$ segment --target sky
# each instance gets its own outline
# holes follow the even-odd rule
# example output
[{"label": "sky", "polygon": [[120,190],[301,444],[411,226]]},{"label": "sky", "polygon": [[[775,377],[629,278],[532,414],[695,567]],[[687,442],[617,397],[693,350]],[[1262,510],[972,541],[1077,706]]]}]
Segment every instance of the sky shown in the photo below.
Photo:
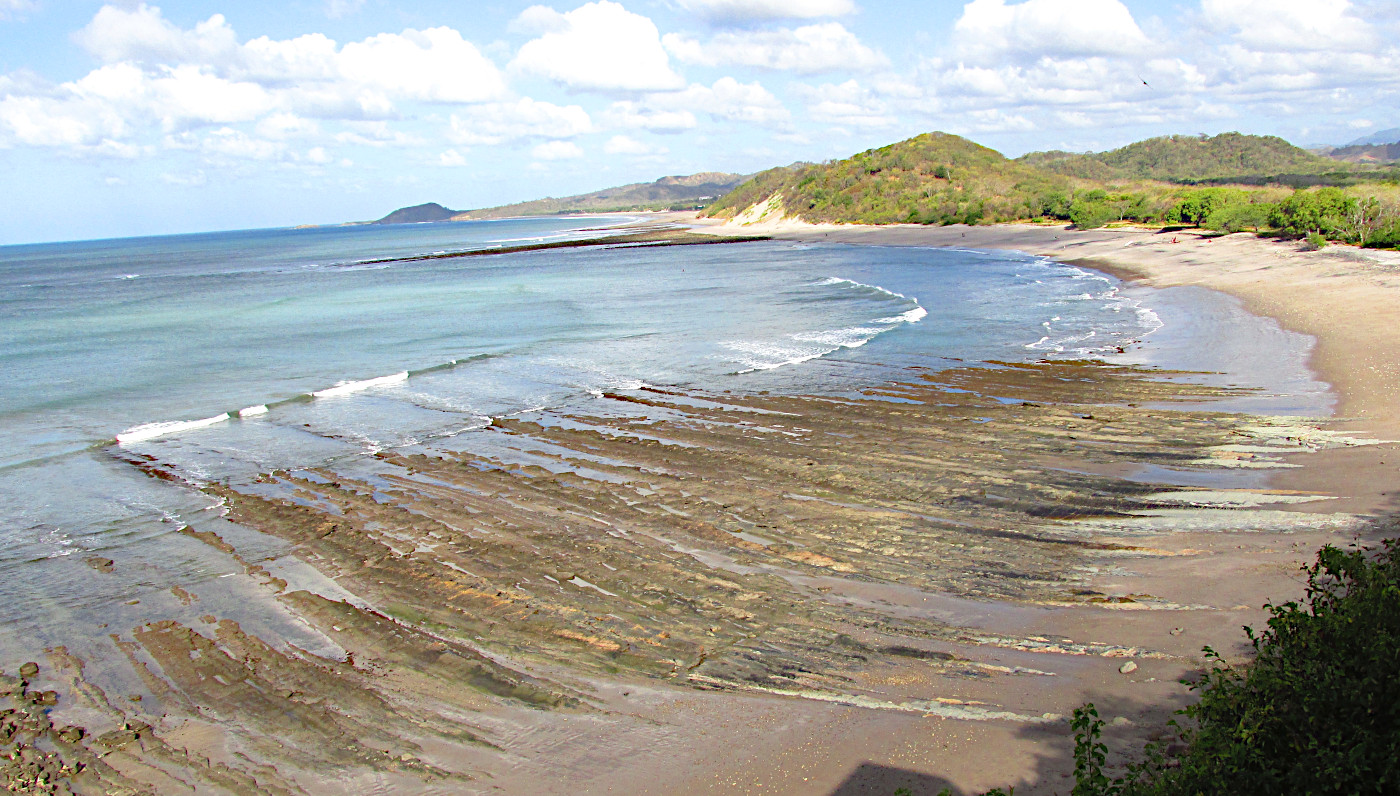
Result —
[{"label": "sky", "polygon": [[184,0],[173,3],[0,0],[0,244],[332,223],[378,218],[399,207],[428,202],[469,209],[704,171],[751,172],[791,162],[835,159],[935,129],[962,135],[1012,156],[1038,150],[1101,151],[1155,135],[1239,132],[1278,135],[1301,145],[1340,144],[1400,122],[1400,0],[1019,0],[566,0],[541,4],[460,0]]}]

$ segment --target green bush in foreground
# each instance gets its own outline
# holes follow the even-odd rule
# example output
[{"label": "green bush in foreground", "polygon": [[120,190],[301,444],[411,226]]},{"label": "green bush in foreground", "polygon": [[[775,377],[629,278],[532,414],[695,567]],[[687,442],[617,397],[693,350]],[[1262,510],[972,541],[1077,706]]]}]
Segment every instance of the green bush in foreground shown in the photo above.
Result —
[{"label": "green bush in foreground", "polygon": [[1400,554],[1400,544],[1387,540],[1379,550],[1343,550],[1327,545],[1309,569],[1305,605],[1292,602],[1268,607],[1272,615],[1262,634],[1245,628],[1257,655],[1247,666],[1231,667],[1207,647],[1212,667],[1193,688],[1200,692],[1200,702],[1182,711],[1188,720],[1180,735],[1187,749],[1175,760],[1148,749],[1147,762],[1131,767],[1127,776],[1111,780],[1103,774],[1106,748],[1097,740],[1101,723],[1091,705],[1076,711],[1076,796],[1193,796],[1197,794],[1355,794],[1400,792]]}]

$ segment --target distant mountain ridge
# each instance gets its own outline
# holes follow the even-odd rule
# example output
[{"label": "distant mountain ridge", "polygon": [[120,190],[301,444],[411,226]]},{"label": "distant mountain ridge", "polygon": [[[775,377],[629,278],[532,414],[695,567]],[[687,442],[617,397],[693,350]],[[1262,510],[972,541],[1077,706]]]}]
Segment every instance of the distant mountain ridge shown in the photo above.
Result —
[{"label": "distant mountain ridge", "polygon": [[1393,128],[1375,132],[1357,139],[1349,143],[1347,147],[1384,145],[1400,143],[1400,128]]},{"label": "distant mountain ridge", "polygon": [[463,220],[589,212],[607,212],[682,209],[692,209],[717,199],[748,179],[748,175],[717,172],[704,172],[690,175],[663,177],[653,182],[627,184],[585,194],[558,198],[549,198],[461,212],[454,220]]},{"label": "distant mountain ridge", "polygon": [[1327,158],[1348,163],[1365,164],[1383,164],[1400,162],[1400,143],[1390,143],[1386,144],[1359,144],[1325,150],[1322,154]]},{"label": "distant mountain ridge", "polygon": [[452,210],[436,203],[401,208],[372,223],[379,224],[415,223],[600,212],[652,211],[674,209],[696,209],[724,195],[748,179],[749,175],[715,172],[703,172],[698,174],[663,177],[652,182],[627,184],[585,194],[558,198],[549,198],[473,210]]}]

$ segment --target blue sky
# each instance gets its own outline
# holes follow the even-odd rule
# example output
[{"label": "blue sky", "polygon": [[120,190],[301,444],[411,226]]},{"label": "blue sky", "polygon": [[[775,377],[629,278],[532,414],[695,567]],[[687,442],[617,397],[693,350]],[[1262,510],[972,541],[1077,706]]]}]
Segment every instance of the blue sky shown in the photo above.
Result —
[{"label": "blue sky", "polygon": [[0,202],[0,244],[345,221],[378,217],[400,206],[429,201],[466,209],[701,171],[747,172],[799,160],[825,160],[934,129],[955,132],[1014,156],[1039,149],[1100,150],[1154,135],[1235,131],[1280,135],[1299,144],[1341,143],[1400,122],[1400,3],[1395,0],[1202,0],[1162,4],[1119,0],[991,0],[907,2],[844,0],[600,0],[547,3],[395,2],[380,0],[191,1],[171,3],[0,0],[0,162],[7,190]]}]

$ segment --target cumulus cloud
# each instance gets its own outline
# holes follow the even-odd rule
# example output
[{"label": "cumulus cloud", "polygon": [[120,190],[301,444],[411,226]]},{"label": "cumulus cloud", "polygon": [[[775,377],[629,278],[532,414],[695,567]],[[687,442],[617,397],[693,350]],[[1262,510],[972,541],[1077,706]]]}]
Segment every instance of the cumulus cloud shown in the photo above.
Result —
[{"label": "cumulus cloud", "polygon": [[391,96],[447,103],[479,102],[501,95],[505,89],[504,81],[495,66],[456,31],[450,28],[439,27],[421,31],[407,30],[400,34],[381,34],[359,42],[346,44],[340,52],[340,73],[351,81],[388,92]]},{"label": "cumulus cloud", "polygon": [[601,115],[603,123],[609,127],[617,127],[648,130],[660,133],[677,133],[694,128],[698,125],[698,120],[691,111],[683,109],[668,110],[651,107],[643,103],[632,101],[619,101],[611,104]]},{"label": "cumulus cloud", "polygon": [[838,85],[828,84],[816,87],[804,87],[799,91],[808,98],[808,113],[813,118],[828,124],[862,128],[879,128],[892,126],[897,120],[891,113],[887,103],[853,80]]},{"label": "cumulus cloud", "polygon": [[615,135],[604,144],[604,153],[615,155],[642,156],[653,156],[668,153],[668,148],[650,145],[625,135]]},{"label": "cumulus cloud", "polygon": [[422,138],[390,127],[384,120],[348,121],[342,124],[346,129],[336,134],[334,139],[339,143],[373,147],[377,148],[390,147],[406,148],[420,146],[426,143]]},{"label": "cumulus cloud", "polygon": [[1003,62],[1009,60],[1032,60],[1045,56],[1075,57],[1142,54],[1151,48],[1151,44],[1126,7],[1118,0],[1031,0],[1010,6],[1003,0],[974,0],[966,5],[953,30],[956,52],[961,58],[983,62]]},{"label": "cumulus cloud", "polygon": [[1202,0],[1202,11],[1207,23],[1231,31],[1236,41],[1252,50],[1283,53],[1313,50],[1357,51],[1375,48],[1380,43],[1377,35],[1364,20],[1355,15],[1352,5],[1348,0]]},{"label": "cumulus cloud", "polygon": [[581,158],[584,154],[582,150],[577,144],[567,141],[550,141],[539,144],[532,148],[531,155],[537,160],[561,160]]},{"label": "cumulus cloud", "polygon": [[[358,121],[401,118],[406,103],[433,103],[468,108],[507,96],[504,76],[494,63],[456,30],[443,27],[380,34],[342,45],[318,32],[280,41],[264,36],[243,43],[225,18],[217,14],[186,29],[167,20],[157,6],[134,3],[103,5],[72,39],[100,62],[96,68],[76,80],[54,85],[28,73],[0,76],[0,146],[26,145],[59,147],[81,152],[140,152],[146,149],[140,138],[218,158],[322,164],[334,160],[323,146],[300,152],[281,143],[294,138],[372,146],[414,145],[418,138],[382,127],[356,127]],[[589,127],[585,113],[576,108],[571,112],[575,129]],[[182,134],[204,128],[218,128],[207,135],[187,140]],[[321,122],[336,122],[344,129],[338,134],[323,132]],[[523,111],[513,106],[512,120]]]},{"label": "cumulus cloud", "polygon": [[314,136],[321,132],[321,127],[315,120],[307,119],[291,113],[273,113],[258,122],[257,127],[258,134],[268,139],[283,139]]},{"label": "cumulus cloud", "polygon": [[888,58],[862,44],[855,35],[838,22],[828,22],[789,30],[724,32],[705,42],[670,33],[662,39],[665,46],[679,61],[709,66],[749,66],[806,73],[833,71],[863,71],[889,66]]},{"label": "cumulus cloud", "polygon": [[438,161],[439,165],[450,167],[465,167],[468,163],[465,157],[455,149],[448,149],[440,154]]},{"label": "cumulus cloud", "polygon": [[848,15],[855,12],[856,8],[853,0],[678,0],[682,8],[714,21],[746,21],[772,19],[802,19]]},{"label": "cumulus cloud", "polygon": [[107,63],[130,62],[145,64],[174,64],[196,62],[224,63],[235,57],[238,47],[236,34],[222,15],[216,14],[187,31],[164,19],[159,8],[140,3],[131,9],[105,4],[88,24],[73,35],[74,41],[100,60]]},{"label": "cumulus cloud", "polygon": [[523,98],[513,103],[493,103],[474,107],[467,114],[451,116],[451,139],[458,143],[472,145],[482,144],[489,145],[526,138],[566,139],[593,131],[592,121],[586,111],[579,105],[561,106],[528,98]]},{"label": "cumulus cloud", "polygon": [[684,85],[683,79],[672,70],[658,30],[649,18],[627,11],[622,5],[606,0],[598,0],[563,14],[542,6],[531,6],[516,19],[516,27],[542,31],[541,35],[527,42],[521,47],[511,65],[514,69],[546,78],[572,88],[607,91],[641,91],[677,88]]},{"label": "cumulus cloud", "polygon": [[710,86],[694,83],[682,91],[649,95],[646,102],[649,107],[664,111],[700,111],[720,120],[744,122],[764,126],[782,126],[790,120],[790,113],[780,100],[757,82],[745,84],[730,77],[723,77]]},{"label": "cumulus cloud", "polygon": [[159,8],[142,3],[133,7],[103,6],[88,25],[74,35],[75,41],[105,65],[133,64],[154,75],[195,71],[233,82],[283,92],[281,104],[319,115],[388,115],[400,100],[466,104],[499,97],[505,90],[505,80],[493,63],[454,29],[443,27],[381,34],[339,47],[334,40],[317,33],[281,41],[261,36],[242,45],[223,15],[215,15],[184,30],[164,18]]},{"label": "cumulus cloud", "polygon": [[82,150],[89,150],[123,138],[127,127],[125,120],[118,114],[101,104],[74,97],[56,99],[31,96],[7,96],[0,99],[0,144],[71,148]]}]

